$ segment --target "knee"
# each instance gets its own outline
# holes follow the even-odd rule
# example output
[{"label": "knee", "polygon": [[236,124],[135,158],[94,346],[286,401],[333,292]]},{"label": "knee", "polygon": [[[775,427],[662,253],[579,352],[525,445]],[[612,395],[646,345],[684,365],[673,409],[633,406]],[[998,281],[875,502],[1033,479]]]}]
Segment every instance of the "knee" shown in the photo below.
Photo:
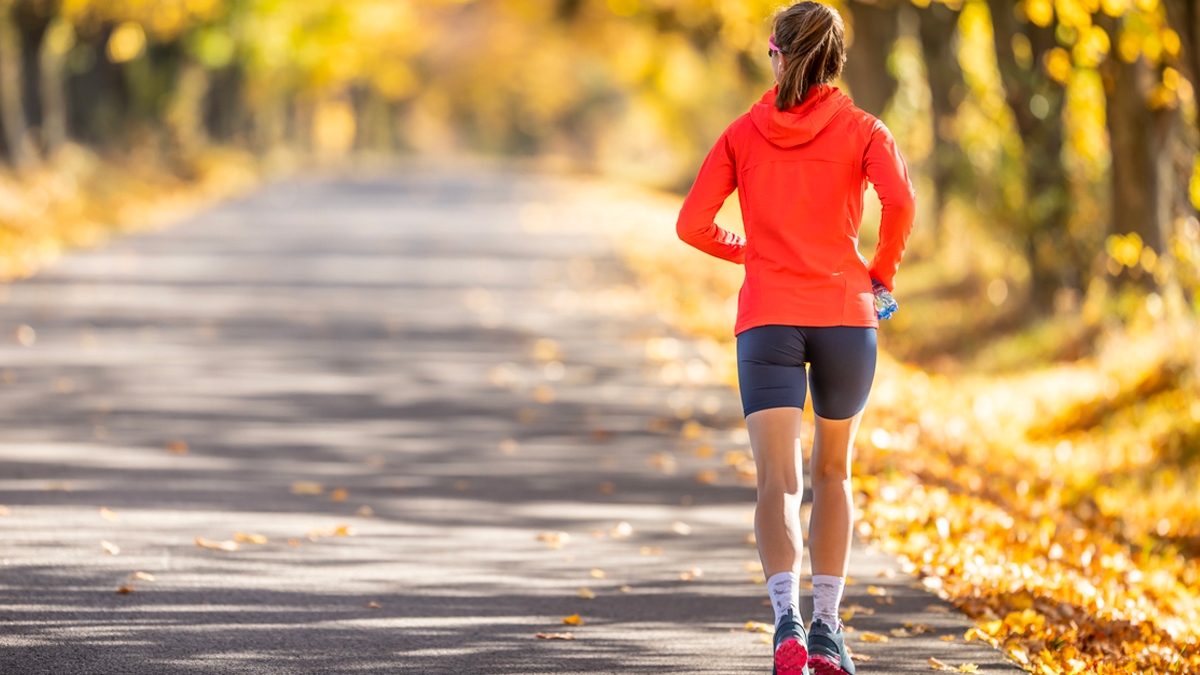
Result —
[{"label": "knee", "polygon": [[768,470],[759,470],[757,483],[759,499],[780,499],[790,495],[796,495],[802,493],[803,487],[799,476],[794,472],[789,474],[781,471],[775,472]]},{"label": "knee", "polygon": [[849,467],[843,463],[814,463],[811,469],[811,478],[814,485],[820,484],[825,485],[841,483],[849,483],[850,475]]}]

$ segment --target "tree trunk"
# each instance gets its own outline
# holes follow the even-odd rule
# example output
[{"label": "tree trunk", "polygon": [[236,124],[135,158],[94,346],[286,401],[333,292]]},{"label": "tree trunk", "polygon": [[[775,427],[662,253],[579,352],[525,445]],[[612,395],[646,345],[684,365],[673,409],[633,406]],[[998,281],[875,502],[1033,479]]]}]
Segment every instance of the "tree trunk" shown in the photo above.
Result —
[{"label": "tree trunk", "polygon": [[[1052,309],[1055,293],[1062,287],[1078,288],[1082,287],[1082,271],[1089,261],[1067,229],[1071,213],[1068,177],[1061,158],[1064,140],[1061,117],[1065,95],[1064,87],[1047,76],[1042,69],[1043,57],[1057,45],[1053,23],[1045,27],[1018,22],[1008,0],[988,0],[994,31],[994,46],[1008,105],[1013,113],[1023,145],[1025,172],[1025,200],[1014,224],[1019,235],[1025,239],[1025,251],[1031,274],[1030,300],[1035,311],[1046,312]],[[1032,58],[1026,63],[1017,55],[1014,40],[1027,41]]]},{"label": "tree trunk", "polygon": [[48,28],[39,53],[40,69],[40,84],[42,123],[42,136],[45,152],[50,156],[68,140],[66,85],[64,74],[67,55],[75,42],[74,30],[70,23],[61,19],[55,19]]},{"label": "tree trunk", "polygon": [[1159,175],[1157,158],[1164,150],[1165,133],[1172,110],[1150,110],[1147,104],[1150,91],[1157,82],[1154,70],[1141,56],[1133,63],[1126,63],[1114,54],[1105,64],[1104,74],[1107,103],[1107,125],[1110,137],[1111,155],[1112,216],[1111,231],[1117,234],[1137,233],[1145,245],[1161,253],[1164,242],[1161,225],[1167,218],[1159,199]]},{"label": "tree trunk", "polygon": [[957,25],[960,13],[939,2],[934,2],[918,10],[919,32],[930,91],[935,144],[931,157],[931,175],[935,188],[933,208],[934,241],[940,244],[942,237],[942,212],[948,196],[961,182],[972,174],[954,132],[954,123],[958,107],[966,91],[962,71],[957,58]]},{"label": "tree trunk", "polygon": [[165,120],[170,136],[173,154],[181,164],[186,165],[196,158],[207,144],[208,138],[204,117],[204,107],[210,88],[208,73],[202,65],[190,60],[181,65],[177,82],[166,110]]},{"label": "tree trunk", "polygon": [[888,60],[898,34],[898,17],[897,6],[889,0],[882,0],[878,3],[868,3],[861,0],[849,0],[845,6],[850,10],[853,41],[849,48],[843,76],[856,106],[873,115],[880,116],[897,89],[897,82],[888,69]]},{"label": "tree trunk", "polygon": [[33,159],[25,141],[27,128],[23,91],[23,69],[20,36],[12,20],[12,8],[10,3],[0,3],[0,113],[8,157],[15,168],[22,169],[30,165]]}]

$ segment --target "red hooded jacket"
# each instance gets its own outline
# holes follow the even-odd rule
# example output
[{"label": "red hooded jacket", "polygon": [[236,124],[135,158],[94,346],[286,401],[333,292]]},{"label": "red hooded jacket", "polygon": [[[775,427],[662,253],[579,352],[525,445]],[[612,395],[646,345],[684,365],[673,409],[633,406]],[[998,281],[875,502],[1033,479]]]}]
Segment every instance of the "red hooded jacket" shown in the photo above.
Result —
[{"label": "red hooded jacket", "polygon": [[[749,112],[731,123],[707,156],[678,216],[677,233],[683,241],[711,255],[745,265],[745,279],[740,291],[735,334],[762,325],[877,327],[871,280],[872,276],[890,290],[914,220],[915,196],[905,164],[888,129],[878,119],[854,106],[838,88],[823,84],[812,87],[803,102],[782,112],[775,107],[776,89],[769,90]],[[873,184],[883,206],[879,242],[869,267],[856,250],[867,181]],[[716,225],[712,220],[730,193],[737,188],[746,235],[745,239]]]}]

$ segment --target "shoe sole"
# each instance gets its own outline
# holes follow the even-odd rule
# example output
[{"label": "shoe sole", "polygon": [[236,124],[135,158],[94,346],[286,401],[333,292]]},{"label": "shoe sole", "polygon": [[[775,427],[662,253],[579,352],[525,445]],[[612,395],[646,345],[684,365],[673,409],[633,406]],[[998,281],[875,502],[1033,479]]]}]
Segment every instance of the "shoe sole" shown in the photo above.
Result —
[{"label": "shoe sole", "polygon": [[777,675],[807,675],[808,654],[805,645],[798,640],[793,639],[782,642],[775,650],[774,658]]},{"label": "shoe sole", "polygon": [[808,664],[815,675],[851,675],[841,668],[839,662],[831,660],[827,657],[818,655],[813,655],[809,657]]}]

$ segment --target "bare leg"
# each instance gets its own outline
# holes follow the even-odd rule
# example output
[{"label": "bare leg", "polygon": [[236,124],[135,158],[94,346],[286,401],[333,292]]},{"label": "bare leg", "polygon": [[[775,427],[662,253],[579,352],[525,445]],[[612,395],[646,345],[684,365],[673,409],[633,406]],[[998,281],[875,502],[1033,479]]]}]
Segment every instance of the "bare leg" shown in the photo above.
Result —
[{"label": "bare leg", "polygon": [[758,549],[766,578],[781,572],[800,572],[803,552],[803,543],[800,519],[800,509],[803,492],[802,461],[799,445],[802,412],[800,408],[783,407],[758,411],[747,416],[746,421],[756,465],[758,494],[755,516],[755,530]]},{"label": "bare leg", "polygon": [[851,450],[856,432],[862,417],[861,412],[850,419],[832,420],[816,417],[815,436],[810,468],[813,498],[809,529],[809,547],[812,558],[812,571],[814,575],[845,576],[847,572],[852,532],[853,506],[850,479]]}]

